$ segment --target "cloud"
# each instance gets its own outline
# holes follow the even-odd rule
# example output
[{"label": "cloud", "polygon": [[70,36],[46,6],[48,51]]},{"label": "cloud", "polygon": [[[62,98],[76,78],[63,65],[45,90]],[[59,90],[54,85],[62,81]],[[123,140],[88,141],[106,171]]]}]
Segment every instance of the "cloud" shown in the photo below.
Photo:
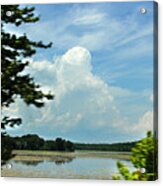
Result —
[{"label": "cloud", "polygon": [[[89,13],[87,12],[86,16],[84,11],[84,15],[79,15],[81,16],[79,18],[79,16],[74,20],[73,24],[78,26],[81,25],[89,25],[101,23],[101,21],[103,21],[106,15],[105,13],[94,12],[90,12],[89,10]],[[83,14],[83,12],[81,13]]]},{"label": "cloud", "polygon": [[[9,31],[17,33],[20,35],[20,33],[28,33],[32,39],[40,39],[47,41],[53,41],[55,46],[61,50],[66,50],[76,45],[80,45],[85,47],[91,51],[104,50],[112,51],[113,50],[117,50],[118,47],[121,47],[121,52],[123,53],[124,44],[125,45],[131,44],[133,41],[144,38],[148,47],[148,40],[146,40],[147,37],[152,35],[153,28],[151,24],[148,20],[142,24],[141,20],[139,18],[135,13],[135,9],[131,15],[126,14],[125,17],[116,16],[114,13],[115,11],[115,7],[104,3],[100,5],[96,6],[90,5],[88,4],[84,6],[80,5],[72,4],[68,9],[64,10],[59,6],[54,6],[54,11],[49,15],[49,11],[41,12],[47,21],[40,20],[38,23],[31,25],[20,27],[22,28],[13,29],[13,27],[8,26],[6,27]],[[135,44],[130,46],[129,45],[129,49],[135,48]],[[60,12],[54,15],[52,14],[58,11],[55,9],[60,9]],[[124,8],[123,13],[127,12]],[[137,46],[137,51],[139,48]]]},{"label": "cloud", "polygon": [[[62,131],[70,130],[72,128],[82,125],[86,127],[92,129],[100,127],[107,127],[105,128],[117,127],[123,124],[123,118],[120,119],[119,111],[115,103],[114,98],[114,94],[121,97],[129,95],[129,92],[120,88],[113,87],[109,87],[106,83],[97,76],[92,73],[91,56],[90,52],[86,49],[78,46],[68,50],[64,55],[57,58],[55,62],[51,63],[46,61],[42,61],[40,62],[31,60],[30,66],[26,71],[31,73],[39,83],[43,85],[42,89],[46,91],[51,89],[51,92],[55,94],[55,101],[47,101],[45,107],[39,110],[33,107],[34,106],[27,107],[21,100],[17,100],[16,104],[18,115],[23,116],[23,122],[26,127],[26,130],[39,128],[46,125],[49,130],[53,130],[58,129]],[[43,86],[44,82],[47,86]],[[13,109],[11,106],[11,111]]]},{"label": "cloud", "polygon": [[[96,135],[100,129],[105,132],[108,140],[108,132],[116,134],[113,132],[120,130],[117,134],[129,135],[126,129],[133,131],[131,134],[136,133],[138,137],[140,132],[145,130],[147,127],[142,130],[139,123],[147,120],[147,116],[143,119],[143,113],[148,113],[152,106],[152,102],[148,103],[151,92],[151,79],[153,71],[153,63],[147,58],[151,57],[153,49],[151,44],[153,37],[153,30],[149,13],[142,17],[135,13],[135,7],[132,12],[132,6],[129,13],[127,7],[120,11],[115,11],[113,4],[106,5],[102,3],[97,6],[85,4],[74,4],[60,8],[58,4],[50,7],[54,10],[49,12],[44,4],[44,11],[40,12],[43,18],[37,23],[23,26],[16,29],[7,25],[6,29],[19,35],[25,32],[34,40],[53,41],[55,45],[50,50],[38,50],[35,60],[29,59],[31,65],[26,69],[26,73],[30,73],[41,86],[43,91],[47,92],[50,90],[56,96],[53,101],[46,101],[45,107],[41,109],[37,109],[32,106],[28,107],[19,99],[7,112],[13,114],[13,116],[18,115],[23,116],[23,125],[27,127],[19,127],[26,132],[37,131],[41,131],[46,133],[56,131],[64,132],[71,131],[79,132],[79,130],[87,132],[90,137],[89,132],[96,130]],[[146,97],[141,94],[143,89],[150,89],[150,93]],[[50,60],[55,54],[55,61]],[[73,47],[75,46],[83,46],[81,47]]]},{"label": "cloud", "polygon": [[[47,112],[43,112],[43,116],[40,120],[49,118],[49,122],[53,123],[58,126],[62,126],[61,128],[74,126],[74,122],[76,121],[75,125],[80,122],[83,123],[82,118],[87,121],[88,125],[92,125],[92,127],[108,125],[107,119],[112,120],[111,113],[116,113],[116,107],[114,104],[114,98],[111,94],[108,85],[104,82],[98,77],[91,72],[92,68],[91,63],[91,56],[88,50],[84,48],[80,47],[74,47],[66,52],[65,54],[58,59],[54,65],[55,69],[54,73],[56,73],[56,81],[53,88],[55,92],[55,99],[54,103],[49,103],[48,105],[51,109]],[[54,119],[47,116],[49,115],[54,115]],[[73,122],[69,122],[68,118],[71,118]]]},{"label": "cloud", "polygon": [[131,126],[126,127],[127,131],[129,132],[143,134],[143,135],[149,130],[153,131],[153,111],[149,111],[145,112],[143,116],[139,119],[138,123]]},{"label": "cloud", "polygon": [[[140,132],[145,132],[153,126],[151,120],[152,116],[152,112],[145,113],[143,117],[140,117],[139,122],[135,124],[133,117],[134,118],[138,119],[140,114],[137,114],[137,110],[133,111],[135,117],[127,115],[132,107],[135,103],[131,101],[136,94],[126,89],[119,87],[111,86],[105,82],[99,77],[93,73],[92,61],[92,57],[89,51],[85,48],[78,46],[69,49],[63,56],[58,56],[54,62],[45,61],[33,61],[32,59],[28,59],[30,62],[30,66],[26,69],[26,73],[30,73],[34,77],[36,81],[42,85],[42,90],[46,92],[50,91],[55,95],[55,99],[51,101],[46,101],[45,107],[38,109],[33,106],[27,106],[19,99],[17,99],[16,103],[11,105],[11,107],[5,111],[14,117],[19,116],[23,118],[23,124],[20,130],[23,133],[39,133],[40,131],[45,135],[53,131],[58,131],[65,134],[72,130],[79,131],[86,130],[91,132],[101,130],[110,132],[111,131],[115,131],[121,129],[121,133],[124,135],[128,135],[128,133],[135,133],[139,135]],[[126,102],[125,100],[130,100]]]}]

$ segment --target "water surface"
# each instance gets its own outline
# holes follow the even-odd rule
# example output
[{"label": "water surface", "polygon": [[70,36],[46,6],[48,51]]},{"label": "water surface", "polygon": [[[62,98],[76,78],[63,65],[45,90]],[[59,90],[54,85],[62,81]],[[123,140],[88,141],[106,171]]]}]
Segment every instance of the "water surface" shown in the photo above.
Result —
[{"label": "water surface", "polygon": [[111,179],[113,174],[118,173],[116,164],[118,160],[124,163],[132,170],[134,169],[130,161],[126,160],[121,160],[112,158],[89,156],[80,157],[79,155],[79,157],[63,158],[63,160],[60,158],[59,160],[54,158],[50,159],[45,158],[41,161],[35,161],[29,160],[31,159],[25,161],[19,160],[10,160],[11,165],[12,163],[12,167],[10,170],[6,170],[2,172],[3,177],[4,176],[11,176],[30,177],[37,177],[58,178],[64,178],[85,179]]}]

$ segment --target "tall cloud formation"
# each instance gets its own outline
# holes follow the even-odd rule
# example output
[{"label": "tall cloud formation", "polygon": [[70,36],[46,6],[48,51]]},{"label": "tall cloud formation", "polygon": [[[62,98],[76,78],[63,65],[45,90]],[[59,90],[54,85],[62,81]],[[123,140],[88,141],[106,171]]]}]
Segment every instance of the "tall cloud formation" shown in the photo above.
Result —
[{"label": "tall cloud formation", "polygon": [[[21,129],[25,133],[34,132],[40,132],[46,136],[48,136],[49,131],[58,131],[61,133],[65,133],[69,131],[74,130],[82,132],[82,129],[98,132],[99,129],[106,131],[119,130],[126,132],[125,128],[129,126],[130,130],[138,133],[141,131],[137,129],[136,124],[132,127],[126,118],[121,114],[121,110],[118,106],[115,97],[121,97],[130,96],[130,92],[119,87],[111,87],[100,78],[92,73],[91,56],[90,52],[85,48],[79,46],[69,49],[64,55],[57,58],[53,64],[47,61],[31,61],[30,66],[26,71],[29,72],[35,77],[36,81],[42,84],[42,88],[45,92],[50,90],[55,95],[55,99],[52,101],[46,101],[45,108],[37,109],[32,106],[26,106],[21,100],[17,100],[16,105],[17,110],[14,110],[15,106],[14,104],[8,111],[15,115],[20,115],[23,119],[23,127]],[[148,127],[153,124],[148,122]],[[146,117],[142,118],[144,123]],[[141,124],[138,124],[141,130]],[[148,130],[144,126],[143,129]]]},{"label": "tall cloud formation", "polygon": [[[114,102],[114,98],[109,89],[109,86],[98,77],[92,73],[91,56],[90,52],[86,49],[81,47],[74,47],[66,52],[62,57],[58,58],[54,64],[52,64],[51,68],[47,68],[50,73],[54,72],[54,79],[51,80],[49,86],[45,89],[50,89],[54,92],[55,96],[55,100],[51,102],[47,103],[46,107],[43,110],[42,117],[40,118],[40,122],[47,122],[54,127],[58,127],[64,130],[71,128],[79,124],[85,125],[89,125],[92,127],[104,126],[108,126],[108,122],[113,123],[114,114],[116,116],[118,112]],[[42,66],[42,70],[45,70],[48,64],[44,62],[39,63],[35,63],[30,67],[41,70],[40,66]]]}]

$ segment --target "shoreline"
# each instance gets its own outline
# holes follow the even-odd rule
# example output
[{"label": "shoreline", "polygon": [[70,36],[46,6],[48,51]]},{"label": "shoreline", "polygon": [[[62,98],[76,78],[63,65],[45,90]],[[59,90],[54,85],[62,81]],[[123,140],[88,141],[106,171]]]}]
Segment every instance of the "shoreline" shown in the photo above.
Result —
[{"label": "shoreline", "polygon": [[50,151],[32,150],[14,150],[13,153],[16,156],[12,158],[12,160],[21,161],[26,161],[28,160],[37,161],[49,159],[54,160],[67,160],[77,158],[108,158],[124,160],[130,160],[131,152],[123,152],[105,151],[95,151],[77,150],[73,152]]}]

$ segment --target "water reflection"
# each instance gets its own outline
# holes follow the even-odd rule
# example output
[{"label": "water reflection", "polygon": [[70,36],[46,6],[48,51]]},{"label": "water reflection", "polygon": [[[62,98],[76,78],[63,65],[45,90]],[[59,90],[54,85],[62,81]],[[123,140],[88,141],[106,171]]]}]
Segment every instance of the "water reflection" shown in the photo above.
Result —
[{"label": "water reflection", "polygon": [[61,165],[63,164],[72,162],[75,157],[58,157],[54,159],[50,158],[52,159],[41,160],[37,161],[39,160],[35,161],[29,160],[14,160],[15,163],[18,163],[29,166],[37,166],[37,165],[42,163],[44,162],[48,162],[55,163],[57,165]]},{"label": "water reflection", "polygon": [[49,162],[55,162],[56,165],[61,165],[67,163],[69,163],[73,161],[74,157],[69,157],[65,158],[60,158],[53,160],[49,160]]},{"label": "water reflection", "polygon": [[[89,179],[111,179],[113,174],[117,173],[117,161],[120,159],[105,158],[97,157],[91,156],[93,157],[86,157],[81,156],[81,157],[76,156],[56,155],[58,156],[49,157],[45,157],[33,156],[26,158],[28,157],[17,157],[17,159],[10,160],[10,162],[13,166],[12,165],[12,169],[8,169],[3,172],[3,175],[9,176],[30,177],[37,177],[58,178],[68,178]],[[125,160],[121,161],[126,164],[132,172],[133,170],[134,172],[134,168],[131,162]]]},{"label": "water reflection", "polygon": [[24,160],[14,160],[15,163],[17,163],[29,166],[32,165],[32,166],[36,166],[44,161],[42,160],[43,161],[38,161]]}]

